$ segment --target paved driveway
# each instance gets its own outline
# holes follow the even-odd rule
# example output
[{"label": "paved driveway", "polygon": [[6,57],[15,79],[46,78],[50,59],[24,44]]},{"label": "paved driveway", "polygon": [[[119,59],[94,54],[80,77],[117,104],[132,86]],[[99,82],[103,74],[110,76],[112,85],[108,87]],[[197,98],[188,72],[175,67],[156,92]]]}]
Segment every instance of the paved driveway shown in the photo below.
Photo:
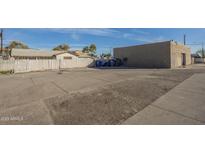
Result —
[{"label": "paved driveway", "polygon": [[195,73],[204,71],[204,67],[196,68],[194,69],[178,69],[174,70],[164,69],[107,69],[103,70],[97,69],[83,69],[65,70],[61,75],[57,71],[29,73],[12,75],[0,75],[0,124],[117,124],[121,123],[128,118],[138,112],[181,82]]},{"label": "paved driveway", "polygon": [[201,74],[194,74],[193,76],[181,83],[176,87],[171,90],[163,96],[158,99],[146,107],[135,115],[126,120],[123,124],[205,124],[205,74],[203,73]]}]

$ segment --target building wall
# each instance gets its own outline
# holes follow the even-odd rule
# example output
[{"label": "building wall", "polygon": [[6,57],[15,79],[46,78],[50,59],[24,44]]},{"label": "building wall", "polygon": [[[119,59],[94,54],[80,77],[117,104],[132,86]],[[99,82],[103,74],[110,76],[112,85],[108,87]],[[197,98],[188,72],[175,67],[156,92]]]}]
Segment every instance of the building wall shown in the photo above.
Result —
[{"label": "building wall", "polygon": [[78,57],[74,59],[67,59],[58,61],[60,62],[60,67],[63,68],[73,68],[88,67],[93,67],[94,65],[94,60],[91,58],[78,58]]},{"label": "building wall", "polygon": [[70,68],[85,67],[93,67],[94,65],[94,60],[91,58],[80,58],[76,56],[69,53],[62,53],[64,54],[60,54],[56,55],[56,60],[58,60],[60,62],[61,68]]},{"label": "building wall", "polygon": [[64,54],[60,54],[56,55],[56,59],[58,60],[62,60],[66,59],[67,60],[74,60],[78,58],[78,57],[69,53],[62,53]]},{"label": "building wall", "polygon": [[150,44],[140,45],[128,47],[116,48],[114,50],[114,56],[115,58],[119,58],[123,60],[124,58],[128,60],[127,61],[125,64],[125,65],[130,67],[147,68],[169,68],[171,67],[170,54],[170,41],[166,41],[168,42],[162,42]]},{"label": "building wall", "polygon": [[171,68],[174,68],[182,66],[182,54],[183,52],[186,56],[186,65],[187,65],[191,64],[191,52],[190,48],[187,47],[183,45],[175,43],[176,42],[170,42],[171,52]]}]

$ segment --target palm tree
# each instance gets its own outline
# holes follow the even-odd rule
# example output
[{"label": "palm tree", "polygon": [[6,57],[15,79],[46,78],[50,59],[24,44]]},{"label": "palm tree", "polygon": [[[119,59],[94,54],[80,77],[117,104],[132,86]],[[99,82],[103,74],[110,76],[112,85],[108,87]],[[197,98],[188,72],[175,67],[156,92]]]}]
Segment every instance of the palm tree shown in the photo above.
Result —
[{"label": "palm tree", "polygon": [[61,44],[52,49],[55,51],[58,50],[63,51],[67,51],[71,48],[70,47],[68,44]]}]

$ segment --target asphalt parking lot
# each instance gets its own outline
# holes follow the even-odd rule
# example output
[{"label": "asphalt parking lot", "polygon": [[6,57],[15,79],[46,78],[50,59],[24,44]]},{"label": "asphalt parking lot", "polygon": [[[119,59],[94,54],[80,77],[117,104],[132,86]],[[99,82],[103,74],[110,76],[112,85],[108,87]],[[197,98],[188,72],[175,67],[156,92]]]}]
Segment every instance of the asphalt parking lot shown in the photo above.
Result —
[{"label": "asphalt parking lot", "polygon": [[148,105],[177,85],[194,74],[197,73],[205,73],[205,68],[203,65],[194,65],[187,68],[173,69],[82,69],[64,70],[61,75],[56,71],[38,72],[10,75],[0,75],[0,124],[120,124],[133,115],[140,111]]}]

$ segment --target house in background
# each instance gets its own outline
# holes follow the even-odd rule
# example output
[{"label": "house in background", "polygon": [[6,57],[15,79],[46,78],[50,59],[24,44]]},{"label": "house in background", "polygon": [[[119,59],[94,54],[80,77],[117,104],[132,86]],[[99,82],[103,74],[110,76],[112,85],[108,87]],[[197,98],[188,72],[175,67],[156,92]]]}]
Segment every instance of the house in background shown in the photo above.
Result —
[{"label": "house in background", "polygon": [[201,55],[197,54],[191,54],[192,64],[197,63],[205,63],[205,57],[204,59]]},{"label": "house in background", "polygon": [[10,58],[13,59],[59,59],[57,60],[62,59],[60,60],[67,59],[71,59],[76,56],[71,54],[66,51],[48,51],[33,49],[17,49],[15,48],[10,51]]},{"label": "house in background", "polygon": [[1,52],[0,50],[0,59],[8,59],[9,53],[10,53],[9,49],[5,48],[3,48]]},{"label": "house in background", "polygon": [[71,51],[69,52],[76,56],[80,58],[90,58],[92,57],[88,55],[88,53],[83,52],[80,50],[74,50],[76,51]]},{"label": "house in background", "polygon": [[187,47],[174,41],[166,41],[164,42],[160,42],[148,44],[132,46],[126,47],[114,48],[114,57],[117,58],[121,59],[125,65],[126,66],[130,67],[147,68],[174,68],[191,64],[191,53],[190,48]]},{"label": "house in background", "polygon": [[0,67],[0,71],[24,72],[38,71],[49,70],[65,69],[72,68],[93,67],[94,65],[94,59],[90,58],[80,58],[72,54],[67,51],[46,51],[34,49],[11,49],[10,52],[8,59],[2,60],[1,59]]}]

